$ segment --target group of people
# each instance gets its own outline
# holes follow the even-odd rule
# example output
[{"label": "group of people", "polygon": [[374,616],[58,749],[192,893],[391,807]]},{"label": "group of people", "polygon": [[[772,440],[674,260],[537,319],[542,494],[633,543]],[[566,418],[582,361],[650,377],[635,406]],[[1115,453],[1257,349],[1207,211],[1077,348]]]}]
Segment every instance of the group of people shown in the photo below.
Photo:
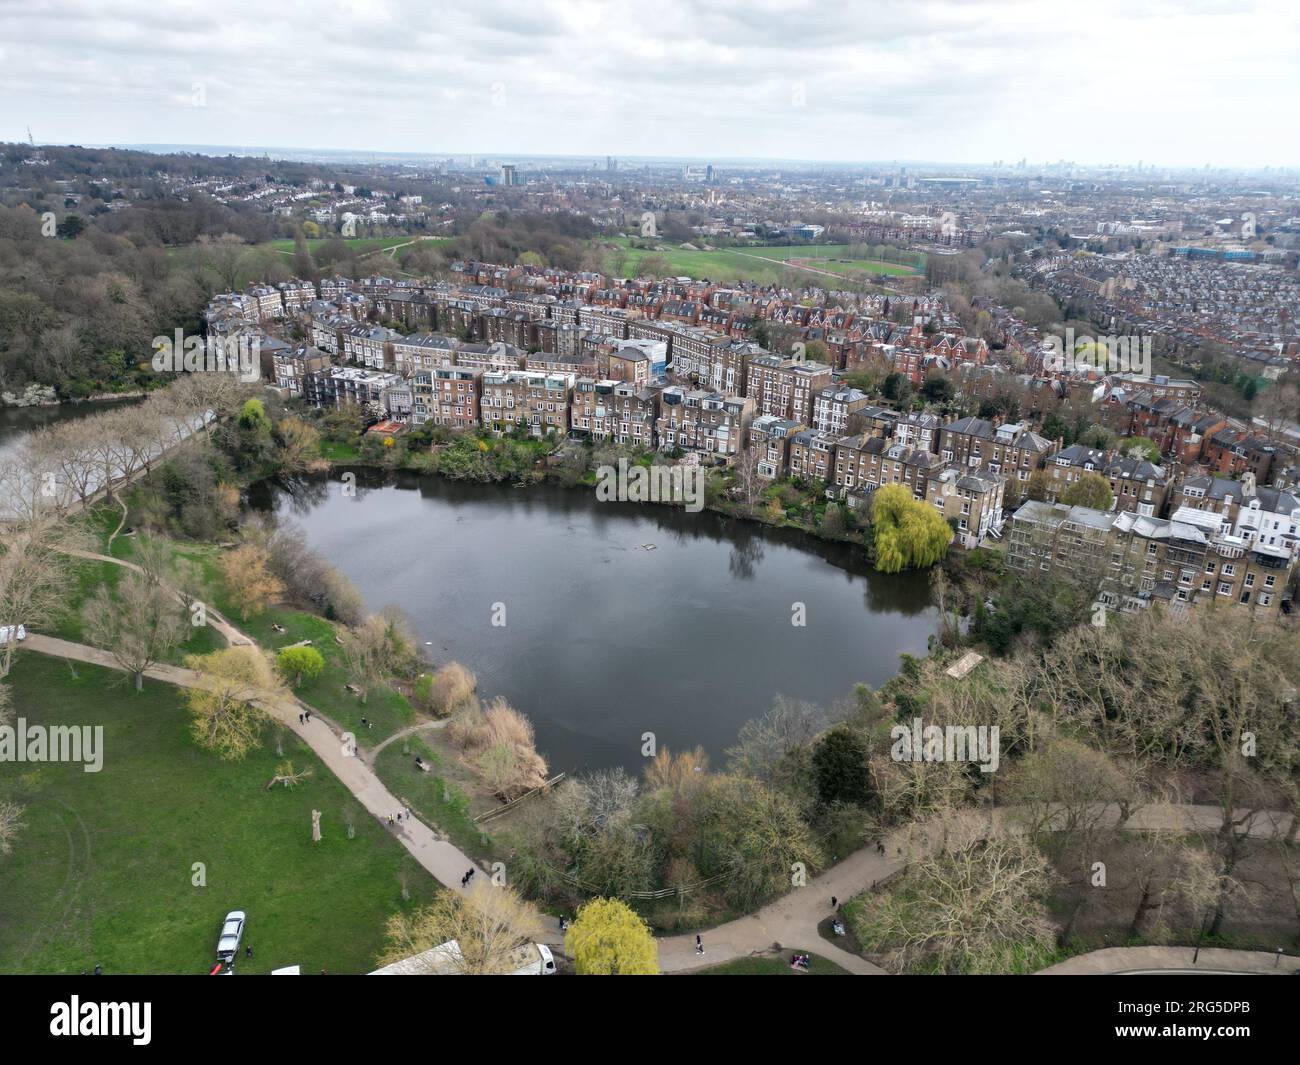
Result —
[{"label": "group of people", "polygon": [[389,814],[387,818],[387,823],[391,825],[403,823],[404,818],[408,823],[411,819],[411,814],[408,808],[404,808],[395,814]]},{"label": "group of people", "polygon": [[461,882],[461,887],[464,888],[472,879],[476,871],[472,866],[463,876]]},{"label": "group of people", "polygon": [[810,969],[811,963],[811,956],[806,953],[794,953],[791,958],[790,967],[793,969],[797,969],[806,971]]}]

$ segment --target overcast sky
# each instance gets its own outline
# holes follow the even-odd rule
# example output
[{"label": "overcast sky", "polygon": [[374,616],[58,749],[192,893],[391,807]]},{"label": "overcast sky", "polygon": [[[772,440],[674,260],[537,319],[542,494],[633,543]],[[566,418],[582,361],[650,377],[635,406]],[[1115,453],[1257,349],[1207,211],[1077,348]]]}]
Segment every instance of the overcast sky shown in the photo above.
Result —
[{"label": "overcast sky", "polygon": [[810,0],[468,0],[403,3],[362,0],[0,0],[0,140],[25,140],[28,123],[39,143],[167,143],[486,154],[656,155],[850,160],[1051,161],[1300,166],[1300,3],[1295,0],[945,0],[909,2]]}]

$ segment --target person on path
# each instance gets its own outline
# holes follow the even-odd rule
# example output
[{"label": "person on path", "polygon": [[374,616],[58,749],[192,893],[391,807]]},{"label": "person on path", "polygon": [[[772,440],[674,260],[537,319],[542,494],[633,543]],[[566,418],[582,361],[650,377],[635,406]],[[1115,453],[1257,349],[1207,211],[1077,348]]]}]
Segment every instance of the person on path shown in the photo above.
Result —
[{"label": "person on path", "polygon": [[838,908],[838,900],[836,896],[831,896],[831,906],[833,911],[836,911]]},{"label": "person on path", "polygon": [[705,948],[703,947],[701,935],[697,933],[696,937],[696,951],[697,955],[703,955],[705,952]]},{"label": "person on path", "polygon": [[305,719],[304,715],[301,711],[298,716],[300,726],[305,723]]}]

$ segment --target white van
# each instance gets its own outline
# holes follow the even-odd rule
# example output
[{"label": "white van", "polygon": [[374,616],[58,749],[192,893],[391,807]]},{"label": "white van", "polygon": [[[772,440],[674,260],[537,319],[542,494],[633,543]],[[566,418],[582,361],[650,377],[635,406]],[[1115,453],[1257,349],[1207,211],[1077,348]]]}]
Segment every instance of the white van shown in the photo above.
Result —
[{"label": "white van", "polygon": [[543,944],[533,943],[518,948],[511,962],[517,962],[519,967],[514,970],[510,975],[553,975],[557,972],[553,955],[549,947]]},{"label": "white van", "polygon": [[[398,961],[374,971],[370,975],[463,975],[463,956],[457,940],[452,940],[429,950]],[[541,944],[533,943],[524,945],[516,950],[509,961],[515,967],[508,975],[553,975],[557,972],[553,954],[548,946]]]}]

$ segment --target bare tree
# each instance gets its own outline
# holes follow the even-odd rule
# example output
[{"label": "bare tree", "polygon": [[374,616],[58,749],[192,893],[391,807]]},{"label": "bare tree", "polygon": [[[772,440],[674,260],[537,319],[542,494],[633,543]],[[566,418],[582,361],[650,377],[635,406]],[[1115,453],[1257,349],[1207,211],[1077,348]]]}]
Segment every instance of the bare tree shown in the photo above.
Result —
[{"label": "bare tree", "polygon": [[542,934],[540,913],[510,887],[478,882],[465,894],[444,890],[431,904],[412,914],[395,914],[388,921],[386,951],[381,961],[389,964],[423,954],[454,939],[460,950],[434,958],[425,972],[436,975],[458,973],[480,975],[508,974],[520,968],[522,951]]},{"label": "bare tree", "polygon": [[747,447],[740,450],[734,461],[734,474],[736,482],[735,492],[746,515],[754,515],[763,487],[763,482],[758,473],[758,467],[760,459],[759,450],[753,447]]},{"label": "bare tree", "polygon": [[9,638],[0,647],[0,679],[8,675],[17,646],[16,627],[20,624],[30,627],[44,626],[55,620],[62,612],[71,583],[71,562],[63,552],[81,543],[80,531],[47,515],[24,525],[13,528],[0,541],[0,623],[9,626]]},{"label": "bare tree", "polygon": [[900,969],[932,964],[944,973],[1005,971],[1026,946],[1050,947],[1054,937],[1045,904],[1052,880],[1048,862],[1026,834],[992,828],[986,819],[972,811],[957,811],[918,826],[911,842],[908,872],[900,883],[881,896],[869,898],[861,925],[870,929],[871,946],[891,956]]},{"label": "bare tree", "polygon": [[784,781],[792,768],[789,763],[791,756],[799,752],[810,752],[814,740],[830,723],[830,714],[821,705],[777,695],[771,707],[762,717],[748,721],[739,730],[737,744],[726,751],[730,769],[742,775],[769,782]]},{"label": "bare tree", "polygon": [[174,593],[166,586],[142,573],[130,571],[121,578],[114,594],[104,585],[99,586],[82,609],[88,636],[96,645],[109,651],[120,666],[134,677],[136,691],[142,690],[144,673],[152,666],[162,661],[188,637],[187,619]]}]

